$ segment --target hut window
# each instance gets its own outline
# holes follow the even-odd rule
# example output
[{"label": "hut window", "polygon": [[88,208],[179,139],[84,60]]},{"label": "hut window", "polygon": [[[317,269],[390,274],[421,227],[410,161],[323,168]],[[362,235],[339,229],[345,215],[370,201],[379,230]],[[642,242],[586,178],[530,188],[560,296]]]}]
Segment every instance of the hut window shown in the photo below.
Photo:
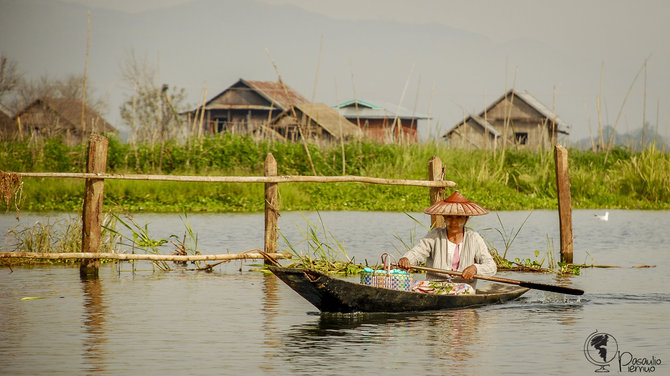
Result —
[{"label": "hut window", "polygon": [[218,116],[213,118],[213,121],[215,125],[215,129],[217,133],[220,133],[224,131],[226,123],[228,122],[228,118],[225,116]]},{"label": "hut window", "polygon": [[517,143],[517,144],[524,145],[527,143],[528,137],[528,133],[526,132],[516,132],[515,135],[515,139]]}]

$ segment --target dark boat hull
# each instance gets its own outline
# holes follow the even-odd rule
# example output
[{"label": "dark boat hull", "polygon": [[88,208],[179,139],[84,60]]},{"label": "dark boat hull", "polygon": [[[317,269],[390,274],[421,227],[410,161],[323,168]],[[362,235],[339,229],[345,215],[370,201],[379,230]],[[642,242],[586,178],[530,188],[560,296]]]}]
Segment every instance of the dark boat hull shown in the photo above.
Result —
[{"label": "dark boat hull", "polygon": [[326,275],[313,270],[276,267],[270,266],[270,270],[290,287],[322,312],[404,312],[453,309],[499,303],[515,299],[529,290],[528,288],[499,284],[490,284],[483,288],[477,289],[477,293],[473,295],[438,295],[394,290],[364,285],[330,277]]}]

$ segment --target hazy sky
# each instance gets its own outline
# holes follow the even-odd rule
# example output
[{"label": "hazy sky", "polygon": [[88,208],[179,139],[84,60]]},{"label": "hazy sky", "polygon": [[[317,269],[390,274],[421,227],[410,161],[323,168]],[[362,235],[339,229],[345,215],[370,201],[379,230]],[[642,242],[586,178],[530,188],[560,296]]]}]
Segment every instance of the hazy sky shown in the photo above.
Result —
[{"label": "hazy sky", "polygon": [[[421,93],[421,111],[426,113],[431,101],[434,115],[443,128],[456,124],[464,111],[479,112],[485,103],[492,101],[514,84],[521,89],[528,89],[550,108],[555,97],[557,111],[562,118],[573,125],[573,139],[588,136],[587,124],[596,122],[596,102],[602,86],[606,123],[614,123],[621,109],[619,132],[638,127],[643,117],[644,75],[640,75],[632,86],[633,80],[648,56],[646,91],[647,97],[645,118],[654,126],[658,117],[660,134],[667,135],[670,124],[670,45],[666,39],[669,34],[670,1],[623,0],[567,1],[526,0],[484,1],[419,0],[415,1],[381,0],[364,1],[360,0],[317,1],[303,0],[258,0],[271,6],[289,5],[351,25],[373,20],[414,25],[439,25],[486,38],[491,54],[459,50],[450,45],[429,47],[440,51],[428,51],[425,56],[402,56],[403,50],[399,43],[398,60],[404,60],[392,74],[396,80],[392,96],[389,87],[382,87],[386,92],[374,92],[380,79],[373,79],[375,67],[364,67],[365,53],[346,46],[334,46],[331,39],[325,41],[325,52],[342,58],[340,71],[329,72],[327,64],[323,67],[321,80],[331,86],[335,75],[340,91],[336,99],[349,99],[345,89],[349,74],[356,69],[359,94],[366,99],[381,98],[397,102],[409,73],[414,86],[409,89]],[[97,9],[109,9],[134,14],[149,13],[184,4],[195,4],[199,0],[61,0]],[[281,61],[291,84],[309,98],[314,74],[319,30],[308,30],[316,36],[307,55],[290,62]],[[265,79],[271,68],[261,71],[239,69],[246,79]],[[330,89],[318,99],[331,105],[336,103],[335,89]],[[300,31],[303,26],[298,23],[276,33]],[[197,101],[197,81],[191,91],[191,102]],[[448,70],[461,70],[461,77],[448,75]],[[402,40],[402,36],[389,34],[389,40]],[[162,57],[161,64],[169,73],[169,65]],[[234,6],[239,0],[221,2]],[[297,65],[295,72],[287,69],[288,65]]]},{"label": "hazy sky", "polygon": [[[259,0],[269,4],[289,4],[336,19],[357,20],[391,20],[400,22],[421,24],[436,23],[483,34],[494,40],[502,42],[519,38],[535,39],[552,44],[559,48],[573,48],[577,45],[597,49],[616,49],[621,46],[636,47],[646,53],[650,53],[649,46],[665,42],[670,30],[665,24],[670,16],[670,2],[663,0],[511,0],[500,1],[496,0],[418,0],[412,1],[396,0]],[[78,3],[92,7],[118,10],[133,13],[170,7],[178,4],[191,3],[197,0],[62,0]]]}]

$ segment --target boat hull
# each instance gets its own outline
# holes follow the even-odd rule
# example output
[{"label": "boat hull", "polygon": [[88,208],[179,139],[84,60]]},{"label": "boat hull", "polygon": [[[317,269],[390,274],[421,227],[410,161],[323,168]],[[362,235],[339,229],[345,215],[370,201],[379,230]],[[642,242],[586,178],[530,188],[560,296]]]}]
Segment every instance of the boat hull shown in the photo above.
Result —
[{"label": "boat hull", "polygon": [[404,312],[455,309],[499,303],[515,299],[529,290],[529,288],[493,283],[477,290],[477,294],[469,295],[440,295],[394,290],[355,283],[331,277],[316,271],[305,269],[286,268],[270,266],[269,269],[279,278],[300,295],[322,312]]}]

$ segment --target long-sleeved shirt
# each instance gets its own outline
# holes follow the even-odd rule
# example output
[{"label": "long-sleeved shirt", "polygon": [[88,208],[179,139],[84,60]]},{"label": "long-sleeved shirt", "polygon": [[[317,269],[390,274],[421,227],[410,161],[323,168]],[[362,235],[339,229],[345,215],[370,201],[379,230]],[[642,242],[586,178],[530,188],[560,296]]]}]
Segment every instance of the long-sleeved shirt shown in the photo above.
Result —
[{"label": "long-sleeved shirt", "polygon": [[[425,262],[428,267],[441,269],[452,270],[452,264],[453,250],[450,252],[449,242],[447,236],[446,228],[434,228],[411,249],[402,256],[408,258],[411,264],[415,265]],[[497,270],[496,264],[488,250],[484,241],[478,233],[470,230],[466,230],[459,251],[460,260],[457,271],[463,271],[467,266],[474,265],[477,267],[477,274],[482,275],[494,275]],[[428,272],[426,278],[430,280],[444,280],[447,276]],[[476,284],[476,280],[466,281],[474,287]]]}]

